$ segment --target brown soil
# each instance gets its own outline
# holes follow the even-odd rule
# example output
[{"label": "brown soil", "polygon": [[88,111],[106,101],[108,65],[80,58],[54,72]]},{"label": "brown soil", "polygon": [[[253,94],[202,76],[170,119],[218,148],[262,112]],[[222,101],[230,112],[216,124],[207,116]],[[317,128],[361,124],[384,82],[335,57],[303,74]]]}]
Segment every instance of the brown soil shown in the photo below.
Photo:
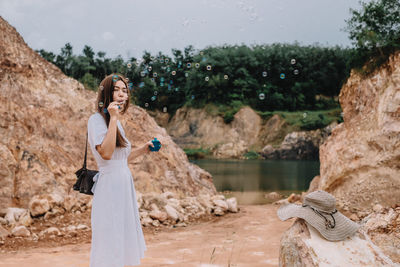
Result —
[{"label": "brown soil", "polygon": [[[169,226],[165,226],[158,229],[143,227],[147,248],[141,266],[236,266],[278,266],[280,236],[290,225],[292,221],[281,222],[276,215],[277,206],[268,205],[239,205],[240,213],[230,213],[220,217],[207,218],[200,222],[195,222],[186,227],[173,228]],[[0,246],[0,267],[14,267],[19,266],[42,267],[72,266],[80,267],[89,266],[91,229],[87,230],[78,230],[76,236],[71,235],[46,237],[36,242],[22,238],[7,238],[4,244]],[[50,226],[62,227],[73,224],[74,225],[82,223],[90,227],[90,214],[88,211],[78,215],[66,214],[62,222],[50,221],[46,222],[42,219],[36,219],[31,231],[37,233]]]}]

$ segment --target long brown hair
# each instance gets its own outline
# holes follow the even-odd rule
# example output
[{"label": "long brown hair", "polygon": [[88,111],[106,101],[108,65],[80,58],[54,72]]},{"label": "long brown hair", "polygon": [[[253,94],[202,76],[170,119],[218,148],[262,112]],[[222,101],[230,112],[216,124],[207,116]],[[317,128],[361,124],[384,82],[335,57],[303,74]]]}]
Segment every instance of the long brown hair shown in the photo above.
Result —
[{"label": "long brown hair", "polygon": [[[129,88],[127,83],[127,79],[123,76],[121,74],[117,74],[113,73],[105,77],[101,82],[99,86],[98,94],[97,99],[97,111],[102,115],[105,120],[108,128],[110,120],[110,115],[108,112],[104,113],[104,108],[108,107],[110,103],[114,101],[113,97],[113,93],[114,87],[116,82],[120,80],[124,83],[127,89]],[[116,147],[126,147],[128,144],[126,140],[122,136],[117,126]],[[126,90],[128,91],[128,99],[125,104],[120,114],[125,114],[125,113],[129,106],[130,94],[130,90]],[[101,106],[100,102],[104,103]]]}]

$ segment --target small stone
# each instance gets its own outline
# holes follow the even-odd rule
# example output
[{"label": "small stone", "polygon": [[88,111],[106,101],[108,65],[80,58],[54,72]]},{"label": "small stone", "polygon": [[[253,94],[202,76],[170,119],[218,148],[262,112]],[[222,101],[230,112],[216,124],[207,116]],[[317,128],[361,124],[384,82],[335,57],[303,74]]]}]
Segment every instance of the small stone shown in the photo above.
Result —
[{"label": "small stone", "polygon": [[383,208],[380,204],[375,204],[373,207],[373,211],[378,213],[382,212]]},{"label": "small stone", "polygon": [[11,232],[12,232],[12,235],[18,237],[18,236],[23,237],[27,237],[31,235],[29,230],[24,226],[17,226],[13,228]]},{"label": "small stone", "polygon": [[351,220],[354,221],[359,221],[359,219],[357,215],[353,213],[350,217]]}]

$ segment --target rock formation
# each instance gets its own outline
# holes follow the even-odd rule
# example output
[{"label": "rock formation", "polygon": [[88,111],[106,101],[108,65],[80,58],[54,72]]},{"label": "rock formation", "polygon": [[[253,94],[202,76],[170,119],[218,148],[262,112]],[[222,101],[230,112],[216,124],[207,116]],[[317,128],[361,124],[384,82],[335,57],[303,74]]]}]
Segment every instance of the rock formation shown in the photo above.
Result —
[{"label": "rock formation", "polygon": [[[71,189],[76,180],[74,172],[82,166],[84,153],[87,122],[90,115],[95,112],[96,92],[85,90],[79,82],[66,76],[55,66],[49,63],[27,46],[21,36],[0,16],[0,159],[0,209],[12,206],[26,208],[34,195],[57,194],[66,199],[76,198],[80,199],[85,197]],[[177,199],[202,194],[212,196],[217,194],[210,174],[187,161],[187,156],[142,108],[131,105],[125,117],[121,122],[129,139],[134,146],[140,145],[156,136],[162,137],[165,141],[161,150],[146,157],[140,157],[129,162],[137,191],[143,193],[161,193],[169,191],[175,194]],[[97,167],[88,148],[88,168],[93,170]],[[40,213],[49,208],[44,203],[37,203],[44,209]]]},{"label": "rock formation", "polygon": [[400,52],[390,57],[388,63],[374,72],[369,78],[364,78],[353,72],[341,91],[339,97],[344,115],[344,122],[334,128],[331,135],[320,149],[320,177],[314,182],[317,189],[321,189],[334,194],[343,210],[353,212],[371,210],[374,205],[378,203],[385,207],[400,203]]}]

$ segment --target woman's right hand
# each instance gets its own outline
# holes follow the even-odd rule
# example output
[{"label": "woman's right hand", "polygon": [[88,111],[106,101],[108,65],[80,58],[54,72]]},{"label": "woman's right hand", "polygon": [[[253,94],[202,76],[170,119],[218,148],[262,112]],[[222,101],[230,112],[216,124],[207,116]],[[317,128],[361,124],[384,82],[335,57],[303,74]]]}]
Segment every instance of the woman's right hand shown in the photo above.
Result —
[{"label": "woman's right hand", "polygon": [[[118,121],[119,117],[119,113],[120,114],[118,106],[119,102],[115,101],[113,102],[111,102],[107,108],[107,110],[109,113],[111,118],[116,118]],[[121,107],[122,109],[122,106]]]}]

